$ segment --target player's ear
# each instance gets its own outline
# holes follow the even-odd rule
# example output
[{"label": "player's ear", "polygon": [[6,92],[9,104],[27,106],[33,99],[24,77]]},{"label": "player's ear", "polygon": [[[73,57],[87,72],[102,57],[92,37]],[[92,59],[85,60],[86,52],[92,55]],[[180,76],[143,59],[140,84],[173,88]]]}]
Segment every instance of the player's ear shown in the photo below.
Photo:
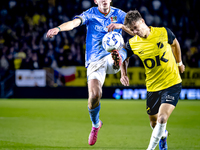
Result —
[{"label": "player's ear", "polygon": [[94,0],[94,2],[97,6],[97,0]]},{"label": "player's ear", "polygon": [[145,20],[143,19],[141,19],[142,23],[145,23]]}]

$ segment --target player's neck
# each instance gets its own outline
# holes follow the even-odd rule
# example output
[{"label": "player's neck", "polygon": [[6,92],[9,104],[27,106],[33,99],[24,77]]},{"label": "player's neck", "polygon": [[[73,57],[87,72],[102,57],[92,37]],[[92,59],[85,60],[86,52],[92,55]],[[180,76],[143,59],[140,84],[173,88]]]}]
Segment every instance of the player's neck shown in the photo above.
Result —
[{"label": "player's neck", "polygon": [[99,11],[106,16],[110,11],[110,8],[106,9],[104,9],[98,8]]},{"label": "player's neck", "polygon": [[149,36],[151,31],[151,27],[148,27],[147,25],[146,32],[146,38]]}]

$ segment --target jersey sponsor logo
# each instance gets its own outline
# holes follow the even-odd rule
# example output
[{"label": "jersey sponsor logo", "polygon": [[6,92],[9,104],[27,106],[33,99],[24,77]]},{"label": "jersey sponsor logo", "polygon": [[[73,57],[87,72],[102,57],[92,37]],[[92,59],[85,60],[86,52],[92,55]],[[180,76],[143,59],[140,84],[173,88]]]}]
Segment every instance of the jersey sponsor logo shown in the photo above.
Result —
[{"label": "jersey sponsor logo", "polygon": [[172,101],[174,100],[170,100],[166,99],[166,101]]},{"label": "jersey sponsor logo", "polygon": [[114,16],[110,17],[111,21],[112,22],[117,22],[117,16]]},{"label": "jersey sponsor logo", "polygon": [[166,52],[164,52],[160,60],[164,62],[168,62],[168,59],[164,58],[164,56]]},{"label": "jersey sponsor logo", "polygon": [[[168,59],[164,58],[166,52],[165,51],[160,59],[159,55],[155,56],[155,60],[151,58],[148,58],[144,60],[144,63],[147,68],[151,69],[155,67],[156,65],[159,66],[161,65],[160,61],[162,61],[166,63],[167,61],[168,63]],[[149,62],[150,60],[151,64],[147,62]]]},{"label": "jersey sponsor logo", "polygon": [[100,32],[104,31],[107,32],[108,32],[108,28],[102,26],[96,25],[95,26],[95,30],[99,31]]},{"label": "jersey sponsor logo", "polygon": [[158,48],[161,49],[164,47],[164,44],[160,42],[158,43],[157,44]]},{"label": "jersey sponsor logo", "polygon": [[174,96],[167,95],[166,97],[166,101],[173,101],[175,99]]}]

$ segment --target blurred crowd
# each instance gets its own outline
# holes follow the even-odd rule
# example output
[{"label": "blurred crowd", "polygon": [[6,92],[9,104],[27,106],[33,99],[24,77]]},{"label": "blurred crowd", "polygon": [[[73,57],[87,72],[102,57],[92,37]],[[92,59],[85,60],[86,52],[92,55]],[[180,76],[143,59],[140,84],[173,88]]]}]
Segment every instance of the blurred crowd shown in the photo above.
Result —
[{"label": "blurred crowd", "polygon": [[[68,32],[62,32],[50,39],[46,39],[46,33],[49,29],[57,26],[67,21],[71,20],[74,16],[79,14],[91,7],[95,5],[93,0],[75,0],[71,1],[65,0],[10,0],[6,1],[2,1],[0,8],[0,73],[5,74],[12,70],[13,71],[17,69],[41,69],[45,67],[59,68],[67,66],[84,66],[85,40],[86,32],[85,25]],[[186,66],[193,67],[200,67],[200,12],[199,8],[200,4],[200,0],[187,0],[183,1],[179,0],[126,0],[121,1],[112,0],[112,5],[121,9],[126,12],[135,9],[139,10],[146,21],[147,25],[154,26],[164,26],[169,28],[173,31],[181,46],[183,60]],[[130,66],[142,66],[141,61],[135,56],[133,56],[130,61]],[[130,37],[127,33],[123,33],[126,42]]]}]

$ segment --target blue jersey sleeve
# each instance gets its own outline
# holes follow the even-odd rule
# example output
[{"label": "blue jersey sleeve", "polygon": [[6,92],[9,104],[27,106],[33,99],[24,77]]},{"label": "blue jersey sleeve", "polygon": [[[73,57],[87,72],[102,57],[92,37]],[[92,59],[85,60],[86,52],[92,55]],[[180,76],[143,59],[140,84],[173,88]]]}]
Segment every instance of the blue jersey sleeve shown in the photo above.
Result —
[{"label": "blue jersey sleeve", "polygon": [[120,21],[123,25],[124,23],[124,21],[126,14],[124,11],[120,10],[119,10],[118,14],[120,19],[122,19]]},{"label": "blue jersey sleeve", "polygon": [[89,23],[89,19],[91,14],[92,9],[87,9],[89,10],[85,11],[79,15],[75,16],[74,19],[79,18],[81,19],[81,25],[85,25]]}]

